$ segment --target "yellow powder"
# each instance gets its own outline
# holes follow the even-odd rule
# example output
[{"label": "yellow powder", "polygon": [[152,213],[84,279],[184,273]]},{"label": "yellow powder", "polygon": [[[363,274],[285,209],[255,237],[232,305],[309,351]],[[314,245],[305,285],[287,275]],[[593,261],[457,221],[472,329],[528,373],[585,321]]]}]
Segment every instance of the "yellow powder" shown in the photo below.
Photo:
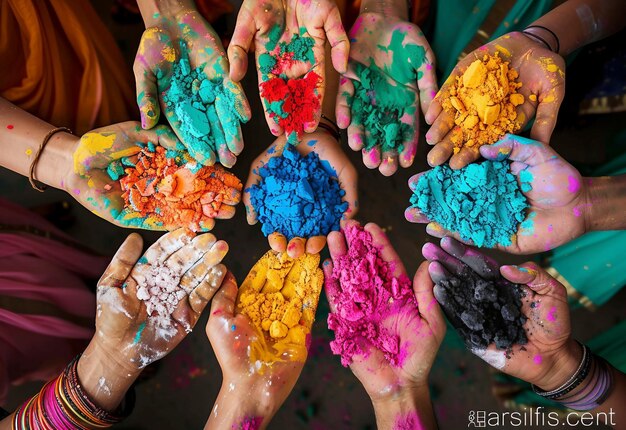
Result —
[{"label": "yellow powder", "polygon": [[509,67],[509,63],[502,61],[497,52],[494,56],[485,55],[482,60],[478,59],[471,63],[462,75],[455,78],[439,97],[445,110],[454,116],[456,127],[453,131],[451,139],[455,146],[454,153],[458,153],[462,147],[473,147],[477,148],[483,145],[494,143],[507,133],[513,133],[519,130],[521,125],[516,112],[515,107],[524,103],[524,96],[516,91],[523,85],[517,81],[518,75],[517,71]]},{"label": "yellow powder", "polygon": [[307,338],[310,334],[324,278],[323,273],[319,267],[320,258],[318,254],[306,254],[296,260],[292,259],[285,253],[276,253],[270,250],[254,266],[240,287],[236,304],[237,312],[246,315],[251,321],[259,336],[252,345],[250,353],[251,361],[269,365],[277,361],[305,361],[307,353]]}]

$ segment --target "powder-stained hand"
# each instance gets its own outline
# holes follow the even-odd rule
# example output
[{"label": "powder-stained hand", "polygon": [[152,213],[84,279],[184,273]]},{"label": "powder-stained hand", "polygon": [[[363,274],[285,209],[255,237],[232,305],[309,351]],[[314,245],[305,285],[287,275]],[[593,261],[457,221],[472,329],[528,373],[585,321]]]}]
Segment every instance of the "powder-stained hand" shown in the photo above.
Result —
[{"label": "powder-stained hand", "polygon": [[437,91],[434,54],[420,29],[411,23],[376,13],[363,13],[357,19],[350,32],[351,47],[349,57],[348,72],[341,77],[336,106],[337,124],[342,128],[348,128],[348,139],[350,147],[355,151],[362,150],[363,162],[370,169],[378,168],[383,175],[390,176],[401,166],[406,168],[412,165],[417,149],[419,133],[419,105],[425,113]]},{"label": "powder-stained hand", "polygon": [[[552,389],[559,385],[575,372],[576,367],[580,361],[581,349],[570,337],[571,329],[566,290],[562,285],[534,263],[525,263],[520,266],[499,266],[495,261],[472,248],[466,246],[451,238],[443,238],[440,246],[428,242],[423,249],[424,257],[430,261],[428,269],[433,282],[438,283],[454,278],[460,279],[461,283],[458,288],[467,288],[462,282],[468,271],[486,281],[494,281],[501,277],[515,284],[522,284],[523,294],[520,311],[527,319],[523,326],[528,340],[523,345],[515,344],[505,349],[497,349],[494,343],[485,348],[473,348],[472,352],[494,367],[508,374],[538,385],[546,389]],[[440,287],[435,286],[435,295],[445,310],[461,305],[456,295],[445,296]],[[448,315],[454,317],[456,311],[448,311]],[[456,303],[445,303],[451,299]]]},{"label": "powder-stained hand", "polygon": [[228,60],[218,35],[196,10],[183,10],[172,16],[161,15],[155,18],[155,25],[146,29],[142,37],[134,63],[134,72],[137,85],[137,102],[140,110],[142,127],[149,130],[159,122],[160,111],[164,112],[172,128],[193,157],[204,165],[211,165],[218,161],[226,167],[232,167],[244,144],[239,123],[248,121],[251,116],[250,108],[242,88],[239,84],[230,80]]},{"label": "powder-stained hand", "polygon": [[266,119],[271,132],[275,135],[287,134],[291,143],[298,143],[304,132],[309,133],[316,129],[320,118],[325,86],[325,44],[327,39],[332,48],[331,54],[333,67],[340,73],[345,73],[349,47],[348,38],[342,25],[339,11],[334,0],[313,1],[309,0],[245,0],[240,8],[235,29],[228,48],[228,57],[231,65],[230,76],[233,81],[239,82],[246,73],[248,54],[254,40],[260,94],[264,105]]},{"label": "powder-stained hand", "polygon": [[94,337],[101,351],[106,352],[106,360],[115,360],[121,369],[138,370],[165,356],[180,343],[187,334],[191,332],[203,310],[219,287],[227,270],[220,262],[229,250],[226,242],[218,240],[210,233],[197,236],[188,230],[180,229],[164,235],[147,250],[140,259],[143,242],[138,234],[131,234],[119,249],[98,283],[97,296],[96,333]]},{"label": "powder-stained hand", "polygon": [[[524,221],[520,223],[508,246],[497,245],[495,248],[514,254],[531,254],[550,250],[570,241],[586,233],[590,222],[589,218],[590,206],[589,188],[577,170],[563,159],[550,147],[540,142],[513,135],[506,135],[503,139],[492,145],[485,145],[480,148],[480,154],[488,160],[511,160],[511,171],[521,185],[521,190],[529,204]],[[429,219],[417,207],[408,207],[404,214],[408,221],[418,223],[428,223],[427,232],[436,237],[451,235],[464,242],[473,245],[471,242],[460,237],[458,232],[451,232]],[[413,191],[424,172],[409,178],[409,186]],[[475,225],[475,231],[486,227]]]},{"label": "powder-stained hand", "polygon": [[442,108],[442,99],[450,96],[450,89],[454,84],[456,78],[462,75],[476,59],[482,59],[485,54],[493,55],[497,54],[504,60],[510,62],[510,66],[519,73],[519,81],[523,85],[517,90],[524,98],[523,103],[516,107],[518,128],[522,128],[531,120],[535,118],[530,134],[531,138],[549,144],[551,135],[556,123],[559,108],[565,93],[565,63],[563,58],[549,50],[543,45],[518,32],[514,32],[505,35],[475,50],[460,61],[447,79],[425,115],[426,122],[432,125],[426,136],[427,143],[434,146],[428,154],[428,161],[431,166],[440,165],[450,158],[450,166],[454,169],[459,169],[479,158],[480,155],[476,147],[465,148],[453,155],[454,146],[453,137],[456,128],[454,115]]}]

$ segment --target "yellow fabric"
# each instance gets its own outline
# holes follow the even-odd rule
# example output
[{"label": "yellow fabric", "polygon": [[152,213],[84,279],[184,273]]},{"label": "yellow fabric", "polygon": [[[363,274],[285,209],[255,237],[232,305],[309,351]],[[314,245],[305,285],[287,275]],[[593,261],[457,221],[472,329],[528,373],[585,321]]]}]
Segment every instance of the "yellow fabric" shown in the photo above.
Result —
[{"label": "yellow fabric", "polygon": [[57,126],[68,126],[78,135],[97,127],[138,117],[134,100],[133,79],[111,34],[95,12],[88,0],[0,0],[0,95],[23,109]]}]

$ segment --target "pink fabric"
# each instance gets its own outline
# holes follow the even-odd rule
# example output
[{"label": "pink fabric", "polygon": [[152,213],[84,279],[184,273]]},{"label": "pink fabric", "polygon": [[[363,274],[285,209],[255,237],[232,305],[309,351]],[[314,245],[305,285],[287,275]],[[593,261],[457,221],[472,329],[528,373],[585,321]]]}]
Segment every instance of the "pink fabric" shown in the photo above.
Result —
[{"label": "pink fabric", "polygon": [[[82,318],[95,318],[95,297],[86,286],[85,279],[97,279],[105,269],[109,259],[81,251],[58,241],[34,235],[3,232],[0,228],[0,296],[28,299],[33,299],[53,305],[67,314]],[[10,385],[33,380],[45,380],[56,376],[75,354],[81,351],[93,334],[93,330],[55,316],[22,314],[0,308],[0,404],[4,403]],[[0,199],[0,224],[18,226],[26,225],[54,233],[68,240],[73,240],[39,216],[17,205]]]}]

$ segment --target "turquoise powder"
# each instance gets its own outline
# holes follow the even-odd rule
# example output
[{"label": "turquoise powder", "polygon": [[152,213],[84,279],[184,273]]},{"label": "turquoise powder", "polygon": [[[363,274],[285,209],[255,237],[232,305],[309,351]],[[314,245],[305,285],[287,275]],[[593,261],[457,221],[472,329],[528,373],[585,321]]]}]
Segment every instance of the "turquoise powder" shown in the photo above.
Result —
[{"label": "turquoise powder", "polygon": [[239,124],[247,121],[241,114],[244,110],[240,102],[235,97],[234,88],[222,78],[209,80],[203,70],[203,66],[192,69],[189,61],[187,48],[185,42],[180,43],[180,59],[173,64],[171,76],[166,81],[160,78],[159,83],[160,88],[170,88],[163,94],[163,100],[169,109],[172,123],[179,122],[178,129],[181,139],[185,144],[191,156],[202,164],[208,164],[210,150],[218,157],[218,148],[237,138]]},{"label": "turquoise powder", "polygon": [[[510,171],[510,163],[506,161],[487,161],[480,163],[473,163],[460,170],[453,170],[447,165],[438,166],[421,176],[410,200],[412,207],[416,207],[431,220],[440,224],[447,230],[458,233],[463,240],[471,240],[478,247],[508,246],[512,244],[512,238],[525,218],[525,214],[528,204],[515,177]],[[528,182],[522,182],[522,188],[532,188]]]}]

